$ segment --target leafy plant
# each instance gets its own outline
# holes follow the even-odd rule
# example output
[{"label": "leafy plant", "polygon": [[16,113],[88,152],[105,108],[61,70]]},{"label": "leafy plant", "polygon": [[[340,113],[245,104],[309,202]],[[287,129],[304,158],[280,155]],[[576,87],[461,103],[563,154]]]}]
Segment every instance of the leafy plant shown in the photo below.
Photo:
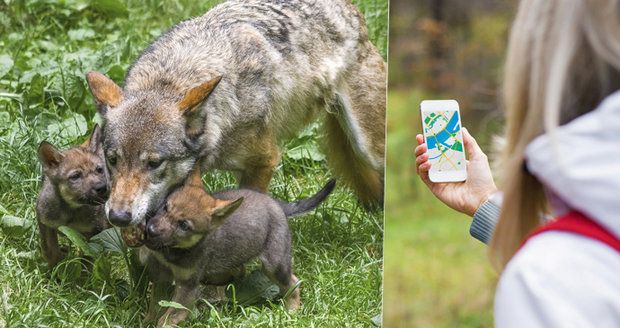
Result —
[{"label": "leafy plant", "polygon": [[64,234],[71,242],[75,246],[85,255],[93,259],[93,273],[98,279],[112,283],[111,268],[113,264],[113,257],[108,256],[111,254],[119,255],[124,261],[131,283],[132,288],[131,292],[143,295],[146,290],[147,283],[145,267],[139,262],[134,250],[128,248],[122,239],[119,228],[110,228],[103,231],[88,240],[79,232],[67,226],[61,226],[58,230]]}]

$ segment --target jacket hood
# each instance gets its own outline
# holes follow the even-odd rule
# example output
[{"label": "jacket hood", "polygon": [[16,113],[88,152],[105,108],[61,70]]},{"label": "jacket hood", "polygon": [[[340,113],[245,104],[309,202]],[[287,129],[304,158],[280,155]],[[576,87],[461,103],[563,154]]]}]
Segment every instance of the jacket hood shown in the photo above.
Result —
[{"label": "jacket hood", "polygon": [[557,216],[571,209],[582,212],[605,227],[616,236],[620,236],[620,90],[610,95],[594,110],[573,120],[569,123],[559,127],[553,131],[542,135],[533,140],[526,148],[527,167],[546,187]]}]

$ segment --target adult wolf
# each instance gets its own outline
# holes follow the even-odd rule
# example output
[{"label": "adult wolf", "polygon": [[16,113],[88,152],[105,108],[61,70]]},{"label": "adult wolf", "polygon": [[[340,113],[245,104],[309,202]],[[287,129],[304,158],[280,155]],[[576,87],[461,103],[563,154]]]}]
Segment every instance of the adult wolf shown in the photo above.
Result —
[{"label": "adult wolf", "polygon": [[119,226],[138,225],[158,207],[173,188],[183,182],[198,159],[204,161],[203,169],[217,168],[238,172],[240,185],[265,191],[280,157],[279,146],[314,119],[322,117],[325,130],[324,144],[328,162],[335,172],[355,190],[360,200],[369,206],[382,203],[383,187],[386,74],[383,59],[369,40],[363,17],[349,0],[232,0],[216,6],[203,16],[180,23],[161,36],[149,46],[129,69],[122,89],[102,74],[94,72],[87,73],[87,81],[105,121],[104,149],[112,177],[112,190],[105,209],[111,223]]}]

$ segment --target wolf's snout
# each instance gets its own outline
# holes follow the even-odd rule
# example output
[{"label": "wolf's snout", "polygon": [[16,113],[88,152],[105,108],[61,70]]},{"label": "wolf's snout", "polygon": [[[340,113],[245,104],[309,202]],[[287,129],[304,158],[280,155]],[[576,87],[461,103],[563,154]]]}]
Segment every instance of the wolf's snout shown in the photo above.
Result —
[{"label": "wolf's snout", "polygon": [[121,227],[125,227],[129,226],[132,218],[132,213],[128,211],[120,210],[110,209],[109,213],[108,218],[111,224]]},{"label": "wolf's snout", "polygon": [[106,196],[108,191],[107,185],[104,182],[103,184],[95,186],[94,190],[98,195],[102,196]]},{"label": "wolf's snout", "polygon": [[147,227],[147,237],[152,238],[152,237],[156,237],[160,235],[161,231],[160,231],[156,228],[154,224],[149,224]]}]

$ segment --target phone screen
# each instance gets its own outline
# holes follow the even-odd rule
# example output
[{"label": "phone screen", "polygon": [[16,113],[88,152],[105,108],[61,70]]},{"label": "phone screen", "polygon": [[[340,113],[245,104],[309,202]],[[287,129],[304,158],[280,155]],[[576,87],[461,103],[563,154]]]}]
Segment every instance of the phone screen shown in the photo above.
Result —
[{"label": "phone screen", "polygon": [[465,170],[465,160],[461,130],[461,122],[458,109],[435,109],[422,111],[423,127],[428,150],[429,160],[431,163],[431,171],[439,172],[456,171],[461,171]]}]

